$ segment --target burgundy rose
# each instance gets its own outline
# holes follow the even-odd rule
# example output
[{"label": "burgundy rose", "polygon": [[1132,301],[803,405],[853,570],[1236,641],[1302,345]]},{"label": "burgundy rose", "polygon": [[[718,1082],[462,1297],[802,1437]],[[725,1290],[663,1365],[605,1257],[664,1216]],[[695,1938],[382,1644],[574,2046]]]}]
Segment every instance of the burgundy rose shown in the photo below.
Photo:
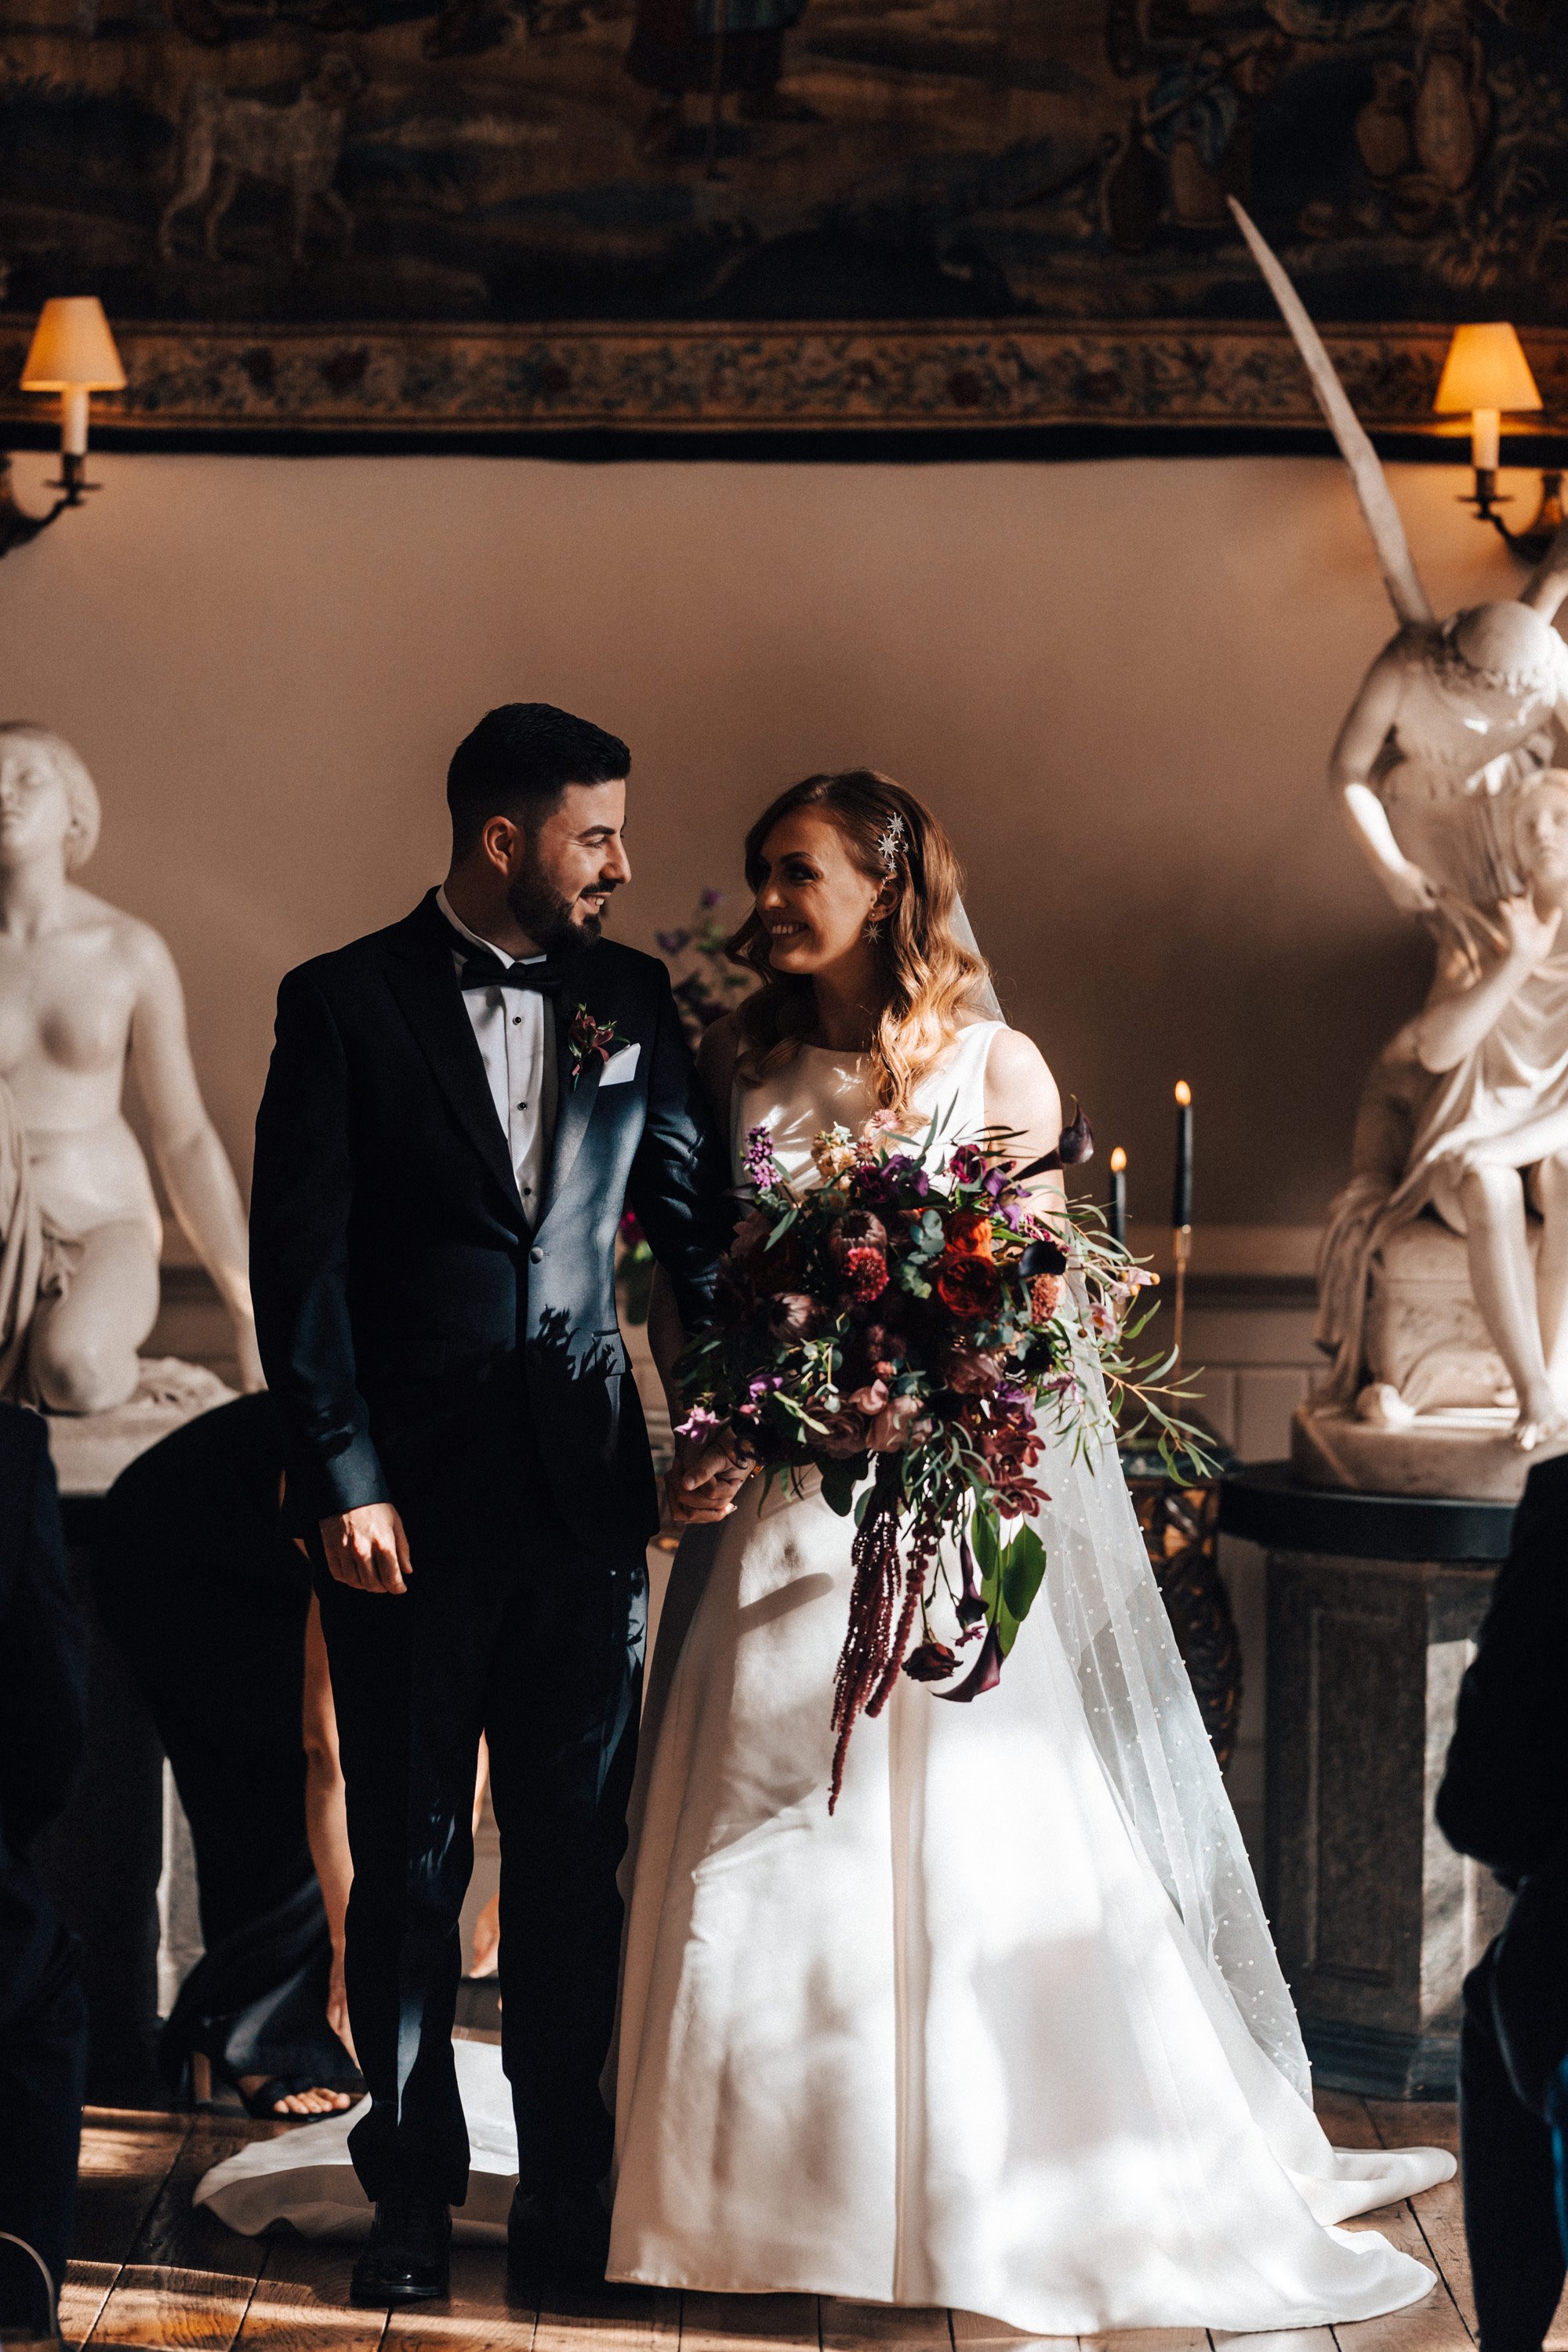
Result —
[{"label": "burgundy rose", "polygon": [[959,1662],[955,1653],[948,1646],[934,1640],[928,1640],[913,1650],[904,1662],[902,1671],[912,1679],[921,1682],[935,1682],[946,1680],[956,1671]]},{"label": "burgundy rose", "polygon": [[1002,1377],[1002,1367],[998,1359],[977,1350],[961,1348],[953,1350],[948,1359],[946,1372],[947,1383],[961,1394],[985,1395],[994,1390]]},{"label": "burgundy rose", "polygon": [[867,1453],[868,1444],[868,1425],[864,1415],[847,1408],[830,1416],[826,1424],[824,1433],[816,1440],[817,1449],[831,1459],[844,1460]]},{"label": "burgundy rose", "polygon": [[960,1144],[950,1156],[949,1171],[957,1182],[967,1185],[979,1184],[986,1171],[986,1156],[976,1144]]},{"label": "burgundy rose", "polygon": [[959,1256],[950,1259],[944,1256],[937,1272],[935,1288],[945,1308],[960,1321],[978,1320],[994,1313],[1000,1300],[1000,1281],[995,1268],[987,1259],[978,1256]]},{"label": "burgundy rose", "polygon": [[878,1453],[900,1452],[910,1442],[920,1408],[915,1396],[899,1396],[891,1399],[877,1414],[870,1423],[867,1442],[871,1451]]},{"label": "burgundy rose", "polygon": [[872,1304],[886,1289],[889,1279],[887,1260],[882,1249],[869,1246],[857,1246],[849,1249],[844,1257],[842,1269],[846,1292],[856,1304]]},{"label": "burgundy rose", "polygon": [[769,1328],[774,1337],[784,1341],[800,1341],[810,1338],[822,1328],[826,1319],[826,1311],[819,1301],[809,1294],[795,1292],[781,1292],[772,1300],[769,1311]]}]

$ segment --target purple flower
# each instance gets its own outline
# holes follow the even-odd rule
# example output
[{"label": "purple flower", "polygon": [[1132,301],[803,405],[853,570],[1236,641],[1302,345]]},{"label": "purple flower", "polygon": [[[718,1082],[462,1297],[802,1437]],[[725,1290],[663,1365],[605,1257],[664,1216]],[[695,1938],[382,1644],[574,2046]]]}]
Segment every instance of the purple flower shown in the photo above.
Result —
[{"label": "purple flower", "polygon": [[704,1406],[693,1405],[686,1418],[676,1429],[677,1435],[697,1442],[720,1430],[723,1425],[719,1416]]},{"label": "purple flower", "polygon": [[749,1131],[742,1157],[742,1166],[748,1180],[760,1190],[767,1190],[777,1181],[779,1169],[767,1127],[758,1124]]},{"label": "purple flower", "polygon": [[784,1384],[783,1376],[774,1374],[765,1374],[753,1377],[748,1386],[748,1398],[753,1404],[782,1388]]},{"label": "purple flower", "polygon": [[977,1144],[966,1143],[958,1146],[951,1155],[949,1162],[950,1172],[957,1182],[967,1185],[979,1184],[986,1171],[985,1156]]},{"label": "purple flower", "polygon": [[674,957],[681,953],[689,945],[690,936],[689,930],[681,929],[675,931],[660,931],[656,934],[657,941],[661,953],[668,957]]},{"label": "purple flower", "polygon": [[718,907],[721,900],[722,893],[716,888],[709,887],[702,890],[700,899],[700,908],[705,911],[710,911]]},{"label": "purple flower", "polygon": [[971,1672],[956,1689],[944,1689],[935,1695],[957,1702],[968,1702],[995,1687],[1001,1678],[1003,1659],[998,1629],[992,1625]]}]

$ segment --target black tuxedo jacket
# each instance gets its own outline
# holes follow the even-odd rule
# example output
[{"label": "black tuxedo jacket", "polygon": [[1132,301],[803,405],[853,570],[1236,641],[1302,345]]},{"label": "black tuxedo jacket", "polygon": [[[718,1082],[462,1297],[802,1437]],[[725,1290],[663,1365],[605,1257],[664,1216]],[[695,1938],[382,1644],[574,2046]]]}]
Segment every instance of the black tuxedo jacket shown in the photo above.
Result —
[{"label": "black tuxedo jacket", "polygon": [[[726,1153],[703,1097],[662,963],[620,944],[601,940],[574,962],[556,1008],[557,1108],[551,1161],[536,1226],[526,1216],[453,963],[454,936],[430,894],[410,918],[289,972],[279,988],[275,1048],[258,1121],[251,1218],[251,1273],[260,1351],[282,1423],[291,1527],[378,1500],[393,1500],[410,1527],[411,1547],[502,1540],[541,1474],[576,1538],[586,1544],[641,1545],[658,1523],[647,1436],[617,1319],[613,1268],[618,1221],[629,1202],[672,1284],[688,1330],[706,1320],[716,1262],[734,1222]],[[630,1080],[604,1087],[597,1053],[573,1076],[567,1037],[579,1004],[639,1050]]]},{"label": "black tuxedo jacket", "polygon": [[1510,1885],[1568,1854],[1568,1456],[1557,1456],[1532,1468],[1513,1522],[1509,1558],[1500,1570],[1478,1638],[1477,1654],[1461,1682],[1456,1727],[1436,1805],[1437,1823],[1456,1849],[1479,1860]]}]

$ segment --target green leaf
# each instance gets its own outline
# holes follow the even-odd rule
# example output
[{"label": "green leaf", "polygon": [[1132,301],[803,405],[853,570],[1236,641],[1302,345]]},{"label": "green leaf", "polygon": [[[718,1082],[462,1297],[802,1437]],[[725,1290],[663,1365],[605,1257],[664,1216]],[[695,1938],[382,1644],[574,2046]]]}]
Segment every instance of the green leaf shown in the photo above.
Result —
[{"label": "green leaf", "polygon": [[1037,1596],[1047,1569],[1047,1553],[1034,1527],[1025,1525],[1005,1549],[1001,1576],[1003,1617],[999,1622],[999,1633],[1004,1656],[1010,1652],[1019,1629]]},{"label": "green leaf", "polygon": [[771,1250],[784,1236],[797,1220],[800,1211],[798,1203],[788,1210],[775,1227],[764,1246],[766,1250]]},{"label": "green leaf", "polygon": [[826,1503],[837,1516],[849,1517],[855,1507],[855,1490],[866,1469],[864,1457],[856,1460],[826,1462],[822,1466],[822,1496]]},{"label": "green leaf", "polygon": [[991,1620],[994,1621],[1000,1605],[1001,1556],[999,1524],[994,1513],[981,1506],[975,1509],[970,1530],[970,1538],[976,1562],[982,1593]]}]

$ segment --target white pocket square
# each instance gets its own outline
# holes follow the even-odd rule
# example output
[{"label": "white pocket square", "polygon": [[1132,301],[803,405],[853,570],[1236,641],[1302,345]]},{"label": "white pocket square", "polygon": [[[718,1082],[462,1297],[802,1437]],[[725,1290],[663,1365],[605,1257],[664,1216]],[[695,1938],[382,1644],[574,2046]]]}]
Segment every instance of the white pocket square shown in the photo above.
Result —
[{"label": "white pocket square", "polygon": [[600,1080],[600,1088],[630,1081],[635,1074],[640,1052],[640,1043],[633,1043],[624,1046],[608,1057],[604,1066]]}]

